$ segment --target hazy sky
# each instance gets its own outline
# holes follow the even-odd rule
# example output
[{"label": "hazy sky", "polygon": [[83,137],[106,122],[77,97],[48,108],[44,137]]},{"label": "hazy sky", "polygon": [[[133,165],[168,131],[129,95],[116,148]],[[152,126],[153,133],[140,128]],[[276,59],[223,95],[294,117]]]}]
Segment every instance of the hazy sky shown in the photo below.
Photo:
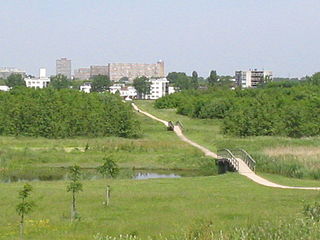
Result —
[{"label": "hazy sky", "polygon": [[199,74],[206,77],[211,69],[215,69],[220,74],[233,74],[236,69],[262,68],[273,71],[276,76],[290,77],[309,75],[320,70],[320,0],[150,0],[1,0],[0,15],[0,66],[15,66],[37,75],[39,67],[46,67],[51,75],[55,73],[55,59],[65,57],[72,59],[72,69],[94,65],[103,65],[110,62],[130,62],[153,63],[160,59],[164,60],[166,72],[175,71],[183,71],[189,74],[195,69]]}]

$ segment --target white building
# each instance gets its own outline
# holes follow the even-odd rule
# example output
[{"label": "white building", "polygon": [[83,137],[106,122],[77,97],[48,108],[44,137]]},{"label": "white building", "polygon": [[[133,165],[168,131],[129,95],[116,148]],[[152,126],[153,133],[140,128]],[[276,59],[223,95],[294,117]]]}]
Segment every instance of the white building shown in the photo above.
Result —
[{"label": "white building", "polygon": [[[169,81],[165,78],[160,78],[156,79],[152,79],[148,80],[151,82],[150,94],[145,95],[144,98],[145,99],[157,99],[169,94]],[[171,90],[172,92],[172,89]]]},{"label": "white building", "polygon": [[255,70],[243,71],[236,71],[235,74],[235,80],[238,86],[242,87],[243,88],[257,87],[259,84],[263,83],[267,79],[271,81],[272,81],[272,71],[268,71],[253,69]]},{"label": "white building", "polygon": [[90,93],[91,91],[91,87],[92,89],[91,84],[90,82],[88,82],[84,83],[84,84],[80,86],[80,91],[82,91],[86,93]]},{"label": "white building", "polygon": [[109,87],[109,91],[114,94],[117,92],[120,92],[121,88],[124,88],[125,86],[125,84],[113,84],[113,85]]},{"label": "white building", "polygon": [[0,91],[8,91],[11,89],[9,87],[5,85],[1,85],[0,87]]},{"label": "white building", "polygon": [[132,86],[125,86],[125,84],[115,84],[111,86],[110,85],[109,91],[114,94],[119,93],[121,97],[133,99],[134,98],[136,98],[137,94],[136,89]]},{"label": "white building", "polygon": [[[160,78],[156,79],[150,79],[151,85],[150,90],[150,94],[143,96],[143,99],[152,99],[154,100],[162,97],[175,92],[175,91],[174,87],[169,87],[169,81],[165,78]],[[125,84],[114,84],[109,88],[110,90],[109,91],[114,94],[119,93],[121,97],[133,99],[137,97],[137,93],[136,89],[132,86],[125,86]]]},{"label": "white building", "polygon": [[43,88],[48,87],[48,86],[50,82],[50,78],[46,77],[46,70],[45,68],[41,68],[40,70],[40,74],[39,78],[26,78],[24,79],[26,83],[26,87],[35,88]]},{"label": "white building", "polygon": [[176,91],[174,87],[173,86],[169,86],[168,89],[168,93],[169,95],[175,93]]},{"label": "white building", "polygon": [[132,86],[127,86],[129,87],[124,87],[120,89],[120,96],[125,97],[126,99],[130,98],[131,99],[136,98],[137,94],[137,93],[136,89]]}]

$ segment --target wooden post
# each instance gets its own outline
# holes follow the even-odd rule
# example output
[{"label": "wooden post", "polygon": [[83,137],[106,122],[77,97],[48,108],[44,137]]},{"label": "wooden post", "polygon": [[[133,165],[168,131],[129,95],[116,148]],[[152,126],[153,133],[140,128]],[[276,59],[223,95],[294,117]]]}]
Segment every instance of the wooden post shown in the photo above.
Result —
[{"label": "wooden post", "polygon": [[75,193],[73,192],[72,196],[72,200],[71,215],[71,222],[75,220],[76,218],[76,214],[77,216],[76,211],[76,202]]},{"label": "wooden post", "polygon": [[106,206],[109,206],[110,200],[110,187],[111,186],[107,185],[106,192]]},{"label": "wooden post", "polygon": [[21,215],[20,226],[20,240],[23,240],[24,232],[24,214]]}]

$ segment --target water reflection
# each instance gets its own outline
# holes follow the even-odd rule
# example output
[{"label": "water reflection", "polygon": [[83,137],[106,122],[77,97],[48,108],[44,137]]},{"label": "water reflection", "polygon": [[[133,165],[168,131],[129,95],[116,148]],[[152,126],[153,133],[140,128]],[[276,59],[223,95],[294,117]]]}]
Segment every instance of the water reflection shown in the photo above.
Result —
[{"label": "water reflection", "polygon": [[[11,183],[9,182],[30,181],[47,181],[68,180],[68,169],[64,168],[38,168],[34,169],[29,169],[9,170],[0,172],[0,182]],[[116,179],[130,179],[141,180],[161,178],[176,178],[187,177],[202,176],[201,172],[194,170],[148,170],[126,169],[121,169],[119,175]],[[102,176],[94,169],[82,169],[82,180],[95,180],[102,179]]]},{"label": "water reflection", "polygon": [[134,177],[134,179],[141,180],[149,179],[164,178],[181,178],[181,176],[177,174],[173,173],[167,174],[163,174],[148,172],[138,172]]}]

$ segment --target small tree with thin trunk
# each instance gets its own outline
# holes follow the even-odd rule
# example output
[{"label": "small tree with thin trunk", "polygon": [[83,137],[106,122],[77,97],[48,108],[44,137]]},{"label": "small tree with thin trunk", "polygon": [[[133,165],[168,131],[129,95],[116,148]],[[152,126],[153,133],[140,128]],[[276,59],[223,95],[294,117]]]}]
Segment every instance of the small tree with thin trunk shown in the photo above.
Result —
[{"label": "small tree with thin trunk", "polygon": [[16,210],[20,217],[20,240],[23,240],[24,234],[24,223],[25,215],[26,215],[31,212],[32,208],[34,207],[34,203],[31,201],[27,201],[27,199],[31,193],[32,191],[32,186],[26,183],[21,191],[19,191],[19,197],[21,200],[21,202],[16,206]]},{"label": "small tree with thin trunk", "polygon": [[77,211],[76,202],[76,194],[81,191],[83,190],[82,185],[83,184],[79,182],[81,175],[80,167],[76,165],[75,165],[69,168],[69,176],[70,182],[68,186],[67,187],[67,192],[71,192],[72,194],[71,216],[71,221],[73,221],[80,218]]},{"label": "small tree with thin trunk", "polygon": [[[119,169],[117,164],[113,161],[111,157],[106,157],[102,160],[104,160],[104,164],[101,166],[97,167],[97,171],[105,178],[109,177],[114,178],[119,174]],[[105,198],[106,196],[106,198],[104,202],[103,203],[104,205],[109,206],[110,202],[110,187],[107,183],[106,190]]]}]

